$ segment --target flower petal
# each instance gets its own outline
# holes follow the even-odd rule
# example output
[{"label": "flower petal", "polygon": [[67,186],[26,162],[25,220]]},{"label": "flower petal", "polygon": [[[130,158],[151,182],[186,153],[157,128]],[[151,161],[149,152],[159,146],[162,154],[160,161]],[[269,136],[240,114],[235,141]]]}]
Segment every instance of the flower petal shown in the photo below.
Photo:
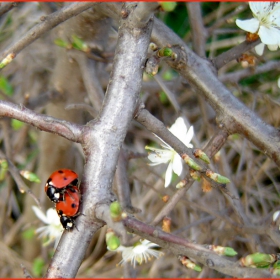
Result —
[{"label": "flower petal", "polygon": [[260,24],[258,20],[254,18],[247,20],[241,20],[237,19],[236,21],[236,25],[240,28],[248,32],[252,33],[256,33],[258,31],[259,27]]},{"label": "flower petal", "polygon": [[148,159],[155,165],[163,163],[167,163],[168,162],[172,159],[173,153],[173,151],[167,150],[155,150],[155,153],[151,153],[148,155]]},{"label": "flower petal", "polygon": [[260,56],[262,56],[264,51],[265,45],[266,44],[261,43],[259,44],[255,47],[255,49],[256,53]]},{"label": "flower petal", "polygon": [[272,51],[276,51],[278,49],[278,45],[267,45],[269,50]]},{"label": "flower petal", "polygon": [[46,224],[49,224],[48,218],[46,216],[37,206],[32,206],[32,208],[35,214],[40,220]]},{"label": "flower petal", "polygon": [[267,45],[276,45],[280,44],[280,32],[278,28],[272,27],[260,26],[260,28],[258,34],[259,35],[262,42]]},{"label": "flower petal", "polygon": [[191,148],[194,146],[189,142],[192,140],[194,134],[193,127],[192,125],[189,129],[190,130],[188,130],[184,120],[182,117],[179,117],[175,122],[169,129],[176,137],[186,145]]},{"label": "flower petal", "polygon": [[170,132],[174,135],[180,140],[182,141],[182,136],[184,136],[187,132],[187,127],[183,118],[182,117],[178,117],[175,122],[169,129]]},{"label": "flower petal", "polygon": [[194,131],[193,126],[191,126],[188,131],[184,138],[184,139],[183,143],[188,147],[191,148],[194,146],[190,143],[194,135]]},{"label": "flower petal", "polygon": [[180,176],[183,170],[183,167],[182,160],[179,154],[177,152],[174,156],[173,163],[172,168],[173,166],[173,171],[179,176]]},{"label": "flower petal", "polygon": [[165,178],[165,188],[166,188],[170,185],[172,178],[172,168],[173,170],[172,166],[173,166],[172,162],[170,162],[166,171]]},{"label": "flower petal", "polygon": [[272,7],[271,2],[249,2],[249,4],[250,8],[256,18],[261,19],[262,17],[266,17],[269,12],[273,9],[273,5]]},{"label": "flower petal", "polygon": [[46,214],[48,221],[49,224],[58,225],[60,225],[60,219],[56,211],[57,210],[52,209],[54,208],[49,208],[46,213]]}]

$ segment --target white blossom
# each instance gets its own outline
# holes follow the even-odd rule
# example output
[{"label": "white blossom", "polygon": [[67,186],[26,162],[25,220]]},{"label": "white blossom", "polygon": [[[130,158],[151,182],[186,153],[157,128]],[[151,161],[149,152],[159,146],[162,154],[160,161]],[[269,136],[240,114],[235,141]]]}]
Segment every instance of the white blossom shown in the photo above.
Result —
[{"label": "white blossom", "polygon": [[264,44],[267,45],[270,50],[276,50],[280,44],[280,2],[249,2],[249,6],[252,12],[254,17],[251,19],[243,20],[237,19],[236,22],[237,26],[246,31],[252,33],[257,33],[260,38],[262,43],[256,47],[256,52],[260,55],[262,55],[264,48]]},{"label": "white blossom", "polygon": [[137,242],[134,246],[128,247],[120,246],[115,250],[122,253],[122,259],[120,263],[119,264],[125,263],[130,261],[131,265],[136,266],[136,262],[137,263],[141,265],[144,261],[145,263],[149,261],[150,261],[152,257],[158,258],[163,255],[163,254],[164,253],[157,250],[151,248],[155,247],[159,247],[160,246],[147,240],[140,240],[140,242]]},{"label": "white blossom", "polygon": [[36,234],[39,234],[38,237],[44,239],[45,241],[42,246],[46,246],[53,242],[55,242],[54,247],[56,248],[57,245],[59,241],[63,231],[63,228],[60,222],[60,218],[56,212],[53,208],[48,209],[46,213],[46,215],[37,207],[36,206],[32,206],[32,208],[36,215],[42,222],[46,224],[46,226],[40,227],[35,230]]},{"label": "white blossom", "polygon": [[[148,159],[152,162],[150,165],[153,166],[164,163],[169,163],[165,175],[165,187],[168,187],[170,185],[172,178],[172,172],[173,172],[180,176],[183,170],[183,161],[178,153],[170,146],[166,143],[160,138],[162,142],[161,146],[165,149],[159,149],[147,146],[145,148],[154,152],[148,155]],[[175,122],[169,129],[171,132],[173,134],[187,146],[187,147],[191,148],[194,146],[190,143],[194,134],[193,125],[188,130],[183,118],[179,117]]]}]

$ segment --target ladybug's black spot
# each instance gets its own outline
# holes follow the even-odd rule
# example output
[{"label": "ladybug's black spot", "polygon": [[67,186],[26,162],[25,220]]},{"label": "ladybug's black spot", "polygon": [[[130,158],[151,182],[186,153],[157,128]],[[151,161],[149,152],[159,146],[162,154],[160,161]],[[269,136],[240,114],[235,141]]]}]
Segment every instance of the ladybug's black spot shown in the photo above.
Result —
[{"label": "ladybug's black spot", "polygon": [[72,203],[71,206],[72,208],[76,208],[78,206],[74,203]]},{"label": "ladybug's black spot", "polygon": [[68,178],[67,177],[63,177],[63,180],[68,180]]},{"label": "ladybug's black spot", "polygon": [[59,173],[64,173],[64,171],[60,170],[56,171]]}]

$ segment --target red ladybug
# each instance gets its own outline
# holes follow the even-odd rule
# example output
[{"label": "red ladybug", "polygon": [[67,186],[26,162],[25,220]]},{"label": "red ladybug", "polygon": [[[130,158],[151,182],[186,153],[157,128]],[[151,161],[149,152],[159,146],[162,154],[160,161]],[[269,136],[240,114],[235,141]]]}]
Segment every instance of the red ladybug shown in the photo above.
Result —
[{"label": "red ladybug", "polygon": [[74,171],[67,169],[61,169],[52,173],[46,183],[45,187],[45,191],[50,200],[56,203],[57,202],[64,199],[63,195],[66,189],[66,187],[77,186],[78,182],[78,176]]},{"label": "red ladybug", "polygon": [[74,228],[75,224],[74,219],[76,217],[81,213],[79,213],[80,199],[80,195],[79,190],[77,186],[67,186],[65,191],[64,194],[64,200],[59,201],[56,205],[56,210],[59,216],[60,216],[60,220],[62,225],[66,230],[70,230]]},{"label": "red ladybug", "polygon": [[68,230],[72,230],[74,228],[75,224],[74,219],[72,217],[64,216],[60,216],[60,221],[64,229]]}]

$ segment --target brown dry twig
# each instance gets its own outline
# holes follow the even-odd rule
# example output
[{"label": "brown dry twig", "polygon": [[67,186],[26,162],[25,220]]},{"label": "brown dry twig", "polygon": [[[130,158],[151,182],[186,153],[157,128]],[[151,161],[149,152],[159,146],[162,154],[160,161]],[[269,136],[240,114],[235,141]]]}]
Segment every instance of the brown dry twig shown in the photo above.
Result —
[{"label": "brown dry twig", "polygon": [[10,54],[14,54],[15,56],[22,50],[41,36],[45,33],[61,23],[72,17],[77,15],[95,5],[95,3],[89,2],[75,2],[77,3],[72,3],[63,8],[59,11],[56,12],[41,19],[43,22],[36,25],[24,35],[15,43],[0,54],[0,61],[1,61]]},{"label": "brown dry twig", "polygon": [[47,132],[51,132],[59,135],[67,139],[71,140],[75,142],[80,142],[81,140],[82,126],[71,123],[63,120],[59,120],[46,115],[38,114],[33,111],[28,109],[23,106],[8,102],[4,101],[0,101],[0,117],[8,117],[13,118],[34,126],[39,129]]}]

